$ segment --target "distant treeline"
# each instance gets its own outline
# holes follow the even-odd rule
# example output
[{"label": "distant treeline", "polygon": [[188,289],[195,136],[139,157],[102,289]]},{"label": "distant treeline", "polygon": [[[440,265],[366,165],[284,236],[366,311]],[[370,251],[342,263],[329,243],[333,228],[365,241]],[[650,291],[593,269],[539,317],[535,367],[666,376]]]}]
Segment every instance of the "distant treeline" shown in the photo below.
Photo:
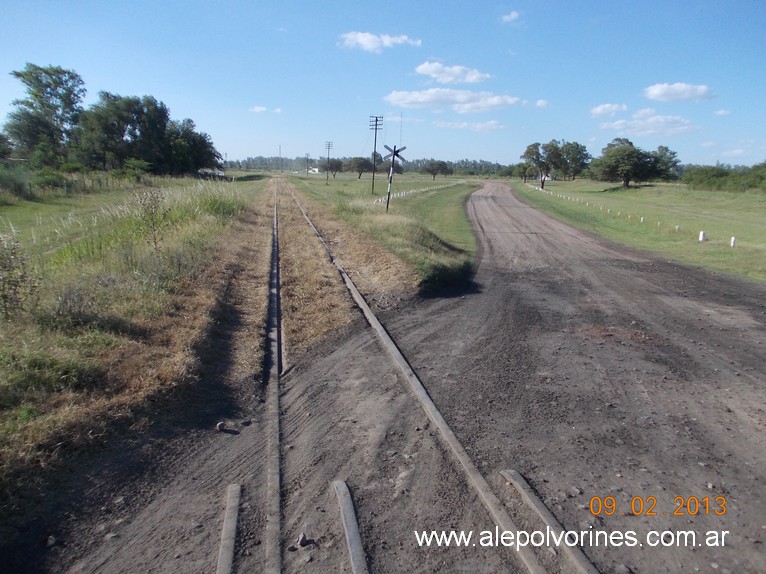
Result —
[{"label": "distant treeline", "polygon": [[[308,158],[301,156],[290,158],[274,156],[270,157],[258,156],[242,160],[226,161],[225,166],[230,169],[278,171],[298,172],[313,168],[317,168],[324,173],[327,163],[327,158]],[[472,160],[465,159],[445,162],[452,171],[452,174],[461,175],[491,176],[500,174],[501,170],[506,167],[499,163],[480,160]],[[402,172],[421,172],[431,163],[436,161],[432,158],[424,158],[411,160],[401,163]],[[360,159],[366,159],[371,162],[372,154],[369,158],[346,157],[338,158],[331,158],[331,168],[333,163],[339,162],[344,166],[342,171],[357,173],[357,165],[361,165]],[[388,172],[390,165],[389,160],[383,160],[379,152],[376,159],[376,169],[380,172]],[[371,168],[364,170],[367,172],[371,172]]]}]

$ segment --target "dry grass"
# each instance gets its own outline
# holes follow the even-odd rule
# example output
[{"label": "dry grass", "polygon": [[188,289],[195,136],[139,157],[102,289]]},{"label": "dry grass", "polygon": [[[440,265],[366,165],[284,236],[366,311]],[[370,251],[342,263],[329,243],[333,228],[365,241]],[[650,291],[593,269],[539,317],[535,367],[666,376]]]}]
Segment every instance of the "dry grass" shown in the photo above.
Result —
[{"label": "dry grass", "polygon": [[368,236],[334,217],[331,210],[314,202],[295,188],[291,188],[337,258],[362,294],[369,300],[383,305],[385,301],[416,292],[419,288],[420,280],[416,272],[400,258]]},{"label": "dry grass", "polygon": [[288,357],[303,353],[312,344],[319,341],[327,334],[348,324],[356,314],[353,302],[337,270],[330,261],[326,253],[289,193],[287,185],[283,180],[271,180],[270,189],[279,188],[279,236],[283,334]]},{"label": "dry grass", "polygon": [[[237,365],[240,373],[229,373],[235,377],[244,373],[260,375],[263,361],[270,245],[271,219],[261,215],[270,208],[266,194],[260,192],[244,214],[219,239],[208,262],[201,272],[183,281],[172,290],[165,313],[134,320],[133,336],[123,337],[97,360],[104,381],[99,381],[98,392],[66,390],[48,395],[36,416],[18,422],[13,431],[4,433],[0,453],[0,515],[26,513],[19,493],[41,493],[54,482],[57,468],[68,463],[73,454],[88,454],[90,449],[136,437],[146,427],[195,417],[188,405],[201,404],[200,395],[217,392],[214,385],[224,386],[223,376],[205,382],[207,358],[226,354],[228,363]],[[221,326],[233,306],[237,308],[237,329],[247,331],[247,336],[221,337]]]}]

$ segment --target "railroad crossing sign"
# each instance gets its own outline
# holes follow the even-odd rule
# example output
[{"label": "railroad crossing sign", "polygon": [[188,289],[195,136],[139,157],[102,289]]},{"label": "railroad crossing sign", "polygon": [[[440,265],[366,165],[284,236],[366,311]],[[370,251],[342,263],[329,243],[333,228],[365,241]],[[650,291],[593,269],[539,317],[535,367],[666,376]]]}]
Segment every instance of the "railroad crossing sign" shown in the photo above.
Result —
[{"label": "railroad crossing sign", "polygon": [[394,171],[395,160],[398,158],[404,161],[407,161],[400,155],[402,151],[406,149],[406,145],[398,149],[394,145],[393,149],[386,145],[383,146],[390,152],[383,158],[384,160],[389,158],[391,159],[389,175],[388,182],[388,188],[386,206],[386,212],[388,212],[389,205],[391,193],[392,182]]}]

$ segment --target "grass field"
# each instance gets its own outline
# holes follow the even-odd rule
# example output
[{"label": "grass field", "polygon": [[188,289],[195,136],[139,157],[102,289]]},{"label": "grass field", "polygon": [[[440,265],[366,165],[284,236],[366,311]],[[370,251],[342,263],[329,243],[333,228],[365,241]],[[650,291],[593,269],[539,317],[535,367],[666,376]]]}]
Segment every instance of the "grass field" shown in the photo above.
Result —
[{"label": "grass field", "polygon": [[[574,225],[636,248],[648,250],[670,259],[760,281],[766,280],[766,194],[697,191],[671,184],[647,185],[626,190],[613,184],[584,180],[547,182],[545,194],[517,181],[511,183],[522,199],[548,213]],[[699,242],[700,231],[706,232],[707,241]],[[731,237],[736,237],[736,247],[731,247]]]},{"label": "grass field", "polygon": [[327,182],[324,176],[304,177],[292,176],[293,183],[315,201],[331,209],[335,216],[366,234],[411,265],[419,275],[424,290],[438,289],[469,276],[476,248],[473,232],[464,211],[464,203],[469,194],[479,187],[478,183],[456,178],[438,178],[434,181],[431,177],[418,174],[394,175],[392,197],[387,214],[385,199],[388,184],[386,176],[376,176],[375,195],[371,193],[371,175],[366,175],[360,180],[354,175],[340,174]]}]

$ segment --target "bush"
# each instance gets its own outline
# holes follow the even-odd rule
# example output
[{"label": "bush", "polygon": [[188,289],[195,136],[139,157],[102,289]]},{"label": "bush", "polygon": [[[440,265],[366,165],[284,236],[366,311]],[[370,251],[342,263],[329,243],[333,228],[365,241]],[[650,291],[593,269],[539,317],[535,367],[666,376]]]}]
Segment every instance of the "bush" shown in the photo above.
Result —
[{"label": "bush", "polygon": [[63,174],[54,170],[47,168],[43,168],[36,173],[34,177],[34,184],[39,187],[48,188],[64,188],[66,185],[66,179]]},{"label": "bush", "polygon": [[25,167],[8,165],[4,162],[0,164],[0,190],[7,192],[16,197],[25,198],[30,198],[32,195],[30,188],[31,174]]}]

